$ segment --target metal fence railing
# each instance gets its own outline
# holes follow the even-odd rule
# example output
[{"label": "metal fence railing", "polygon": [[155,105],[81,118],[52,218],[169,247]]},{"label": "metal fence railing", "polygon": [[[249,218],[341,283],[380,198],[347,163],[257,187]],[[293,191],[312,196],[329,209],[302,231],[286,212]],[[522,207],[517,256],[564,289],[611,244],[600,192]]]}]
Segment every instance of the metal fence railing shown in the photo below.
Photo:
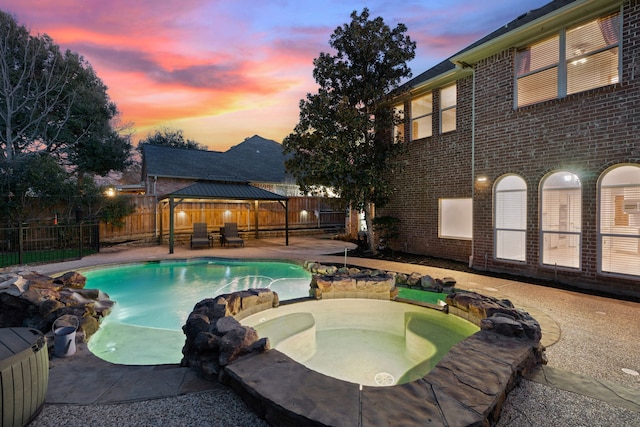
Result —
[{"label": "metal fence railing", "polygon": [[41,225],[23,224],[18,227],[10,228],[0,228],[0,267],[46,262],[50,262],[81,258],[85,255],[98,252],[99,248],[99,228],[98,223],[77,223],[77,224],[45,226]]}]

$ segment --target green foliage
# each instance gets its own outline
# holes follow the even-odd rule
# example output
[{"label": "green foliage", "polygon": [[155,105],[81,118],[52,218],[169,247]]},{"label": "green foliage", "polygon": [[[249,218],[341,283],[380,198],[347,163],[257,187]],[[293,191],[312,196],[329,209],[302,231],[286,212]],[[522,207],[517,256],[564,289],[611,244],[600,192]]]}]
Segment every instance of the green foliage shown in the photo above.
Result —
[{"label": "green foliage", "polygon": [[37,152],[18,155],[11,160],[0,159],[0,214],[1,222],[8,226],[54,216],[57,215],[60,222],[75,222],[78,215],[84,219],[94,219],[99,216],[103,221],[120,226],[124,217],[132,213],[134,209],[125,198],[120,197],[113,199],[105,196],[104,189],[95,184],[93,179],[86,177],[79,181],[59,164],[53,156],[45,152]]},{"label": "green foliage", "polygon": [[0,192],[2,200],[0,213],[5,224],[15,224],[23,222],[30,218],[41,216],[42,212],[50,210],[61,203],[65,202],[75,187],[75,183],[70,180],[68,174],[50,154],[37,152],[18,155],[11,160],[0,159]]},{"label": "green foliage", "polygon": [[68,50],[64,52],[47,35],[31,35],[26,27],[19,25],[13,16],[0,11],[0,171],[2,204],[0,214],[7,224],[49,216],[51,211],[60,212],[60,217],[73,217],[76,209],[89,206],[88,213],[99,209],[99,200],[90,195],[85,185],[95,186],[87,174],[105,175],[112,170],[122,170],[127,166],[132,146],[128,137],[113,127],[118,115],[117,107],[107,96],[107,88],[97,76],[91,66],[79,55]]},{"label": "green foliage", "polygon": [[400,219],[392,216],[376,216],[372,221],[374,229],[380,240],[380,246],[391,248],[391,244],[400,237],[399,228]]},{"label": "green foliage", "polygon": [[32,35],[10,15],[0,11],[0,81],[0,146],[3,158],[10,160],[22,153],[47,152],[72,172],[105,174],[111,170],[122,170],[126,165],[131,147],[127,137],[120,136],[112,126],[112,121],[118,114],[115,104],[111,102],[106,92],[107,88],[96,75],[91,67],[81,56],[68,50],[64,52],[46,35]]},{"label": "green foliage", "polygon": [[144,144],[165,146],[179,148],[203,150],[207,150],[206,146],[200,144],[194,140],[186,139],[184,137],[183,131],[179,129],[164,128],[160,130],[156,130],[153,134],[149,134],[146,138],[140,141],[137,148],[140,152]]},{"label": "green foliage", "polygon": [[286,162],[287,170],[294,176],[304,192],[319,193],[329,187],[354,207],[362,209],[369,203],[385,204],[393,193],[387,178],[400,170],[395,161],[403,149],[402,144],[394,144],[392,132],[393,126],[399,123],[399,118],[388,105],[389,93],[398,87],[402,79],[410,77],[411,72],[406,63],[415,57],[415,45],[406,34],[407,28],[402,24],[391,30],[381,18],[369,19],[369,11],[365,8],[359,16],[355,11],[351,15],[351,23],[338,27],[331,36],[329,44],[335,50],[335,54],[322,53],[314,61],[314,77],[319,86],[318,94],[309,94],[300,103],[300,119],[293,132],[282,141],[285,152],[291,156]]},{"label": "green foliage", "polygon": [[128,198],[124,196],[117,196],[115,197],[109,197],[105,198],[101,209],[100,216],[101,221],[117,227],[122,227],[125,225],[124,218],[135,212],[135,207],[130,202]]}]

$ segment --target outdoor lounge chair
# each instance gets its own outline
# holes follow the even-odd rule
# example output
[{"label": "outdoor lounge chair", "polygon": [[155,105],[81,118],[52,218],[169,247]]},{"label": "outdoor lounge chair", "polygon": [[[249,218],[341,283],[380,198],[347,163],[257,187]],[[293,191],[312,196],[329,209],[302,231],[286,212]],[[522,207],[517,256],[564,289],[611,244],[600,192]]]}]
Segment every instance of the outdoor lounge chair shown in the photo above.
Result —
[{"label": "outdoor lounge chair", "polygon": [[193,223],[193,233],[191,237],[191,242],[190,244],[192,249],[198,247],[205,247],[210,248],[210,241],[209,236],[207,232],[207,223]]},{"label": "outdoor lounge chair", "polygon": [[221,229],[222,239],[222,245],[231,244],[235,244],[239,245],[244,246],[244,241],[239,237],[236,223],[225,223],[223,229]]}]

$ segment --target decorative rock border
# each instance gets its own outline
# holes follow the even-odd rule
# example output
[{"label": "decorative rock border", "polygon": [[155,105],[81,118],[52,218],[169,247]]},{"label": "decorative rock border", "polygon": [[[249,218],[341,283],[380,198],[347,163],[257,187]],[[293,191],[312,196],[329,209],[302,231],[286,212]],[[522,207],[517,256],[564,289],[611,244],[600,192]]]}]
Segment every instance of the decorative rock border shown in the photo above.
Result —
[{"label": "decorative rock border", "polygon": [[51,331],[52,324],[59,317],[65,315],[75,315],[79,320],[79,328],[76,338],[80,341],[86,341],[99,327],[100,319],[109,314],[114,303],[106,294],[96,289],[85,289],[86,279],[82,274],[75,272],[69,272],[55,278],[30,271],[20,271],[0,274],[0,327],[30,327],[41,331],[48,336],[49,343],[53,342]]},{"label": "decorative rock border", "polygon": [[415,272],[407,274],[374,269],[360,269],[352,267],[337,267],[333,265],[325,265],[315,262],[305,262],[303,266],[313,274],[311,284],[310,295],[317,299],[340,298],[396,299],[398,293],[397,286],[440,292],[452,292],[457,281],[453,277],[435,278]]},{"label": "decorative rock border", "polygon": [[[255,412],[273,425],[392,425],[400,423],[406,426],[442,425],[489,426],[497,421],[507,394],[522,377],[546,362],[539,324],[528,313],[515,309],[510,302],[469,292],[452,292],[446,299],[450,312],[471,321],[481,327],[480,331],[453,347],[424,378],[410,383],[388,387],[362,387],[314,372],[276,350],[269,350],[268,337],[259,338],[253,328],[242,326],[237,320],[259,311],[279,305],[278,295],[265,288],[225,295],[198,303],[183,329],[187,337],[182,365],[193,367],[205,375],[220,381],[234,389]],[[312,265],[310,269],[315,270],[310,293],[316,298],[393,298],[398,275],[389,273],[319,267]],[[455,284],[455,280],[439,281],[426,279],[429,285]],[[415,285],[422,286],[423,279],[414,277]]]},{"label": "decorative rock border", "polygon": [[384,272],[375,271],[371,272],[367,271],[363,272],[357,272],[350,274],[314,275],[312,278],[310,294],[317,299],[351,298],[385,299],[386,300],[393,299],[398,295],[398,290],[395,285],[395,279],[394,275]]},{"label": "decorative rock border", "polygon": [[257,351],[264,351],[269,349],[268,337],[259,338],[255,329],[240,325],[239,320],[247,316],[279,305],[279,299],[277,294],[268,289],[250,289],[250,290],[221,295],[211,299],[206,299],[197,303],[188,317],[183,329],[186,336],[186,341],[182,351],[183,355],[181,366],[186,366],[194,368],[206,377],[216,379],[223,374],[223,368],[241,356]]}]

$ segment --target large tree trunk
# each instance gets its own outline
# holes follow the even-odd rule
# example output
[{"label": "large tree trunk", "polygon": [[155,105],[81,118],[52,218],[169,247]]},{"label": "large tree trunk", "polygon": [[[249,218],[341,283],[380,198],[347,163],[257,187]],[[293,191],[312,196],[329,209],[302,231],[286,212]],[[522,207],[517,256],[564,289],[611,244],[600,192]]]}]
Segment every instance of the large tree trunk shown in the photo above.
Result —
[{"label": "large tree trunk", "polygon": [[373,223],[372,221],[375,207],[373,203],[365,203],[364,207],[364,211],[365,221],[367,228],[367,234],[369,249],[373,254],[377,254],[377,243],[374,239],[374,234]]}]

